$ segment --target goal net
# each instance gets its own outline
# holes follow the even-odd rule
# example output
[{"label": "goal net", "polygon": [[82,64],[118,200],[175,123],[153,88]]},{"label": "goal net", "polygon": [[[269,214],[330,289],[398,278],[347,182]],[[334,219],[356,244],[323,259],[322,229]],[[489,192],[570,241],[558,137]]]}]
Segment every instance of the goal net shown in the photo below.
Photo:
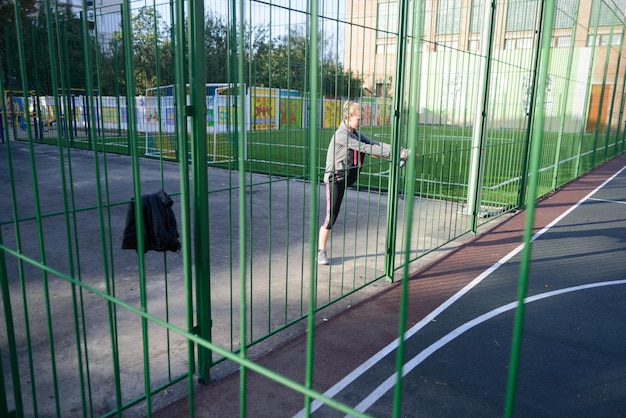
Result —
[{"label": "goal net", "polygon": [[[207,162],[223,162],[234,161],[236,157],[236,149],[234,141],[239,140],[233,134],[235,127],[236,86],[229,84],[206,84],[206,99],[207,113],[206,120]],[[148,89],[141,105],[144,114],[145,134],[145,155],[154,157],[177,158],[178,140],[176,136],[176,121],[175,94],[174,84],[157,88]],[[189,94],[189,86],[187,86],[186,103],[190,103]],[[191,131],[191,125],[188,121],[187,132]],[[244,110],[243,115],[250,114]],[[244,100],[245,104],[249,100]]]}]

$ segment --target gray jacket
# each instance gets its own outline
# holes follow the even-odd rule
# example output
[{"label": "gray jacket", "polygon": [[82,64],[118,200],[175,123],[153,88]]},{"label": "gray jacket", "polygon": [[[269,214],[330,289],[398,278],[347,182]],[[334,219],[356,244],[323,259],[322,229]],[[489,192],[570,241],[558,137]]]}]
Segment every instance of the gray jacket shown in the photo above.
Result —
[{"label": "gray jacket", "polygon": [[345,122],[342,122],[332,137],[328,149],[324,177],[324,182],[328,183],[332,181],[343,181],[348,178],[347,187],[351,186],[356,180],[365,154],[369,154],[373,156],[386,158],[390,157],[391,147],[387,144],[372,141],[372,143],[364,142],[357,131],[350,132]]}]

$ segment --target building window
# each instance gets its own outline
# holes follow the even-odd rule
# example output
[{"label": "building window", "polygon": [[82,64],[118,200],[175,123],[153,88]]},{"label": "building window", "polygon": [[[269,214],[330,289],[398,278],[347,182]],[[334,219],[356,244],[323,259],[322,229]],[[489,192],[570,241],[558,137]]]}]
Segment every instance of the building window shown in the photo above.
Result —
[{"label": "building window", "polygon": [[619,26],[623,26],[624,12],[626,9],[626,0],[612,0],[610,3],[605,0],[593,0],[591,9],[589,25],[591,27],[595,27],[597,21],[597,26],[611,26],[615,25]]},{"label": "building window", "polygon": [[587,38],[587,46],[590,47],[594,45],[599,46],[604,46],[608,45],[608,37],[607,37],[603,35],[596,35],[598,36],[592,35],[588,35]]},{"label": "building window", "polygon": [[553,26],[554,29],[571,28],[574,24],[574,18],[578,4],[578,0],[556,0],[555,11]]},{"label": "building window", "polygon": [[460,17],[461,13],[460,2],[457,0],[438,0],[437,21],[437,25],[436,30],[437,34],[454,34],[459,33],[460,27]]},{"label": "building window", "polygon": [[531,38],[519,38],[521,39],[517,39],[517,49],[531,49],[533,46],[533,39]]},{"label": "building window", "polygon": [[588,35],[587,40],[587,47],[590,47],[594,45],[594,39],[596,46],[606,46],[611,45],[615,46],[620,44],[621,38],[621,32],[614,32],[612,38],[610,33],[597,34],[597,36],[592,35]]},{"label": "building window", "polygon": [[377,38],[386,38],[395,37],[397,34],[397,7],[398,3],[396,1],[390,2],[378,3],[377,8],[378,8],[377,15]]},{"label": "building window", "polygon": [[468,50],[471,51],[478,51],[480,47],[480,41],[477,39],[470,39],[469,41]]},{"label": "building window", "polygon": [[511,0],[508,4],[506,23],[506,31],[517,31],[532,30],[535,28],[537,8],[537,0]]},{"label": "building window", "polygon": [[483,1],[477,0],[473,0],[472,5],[470,23],[470,33],[477,33],[481,32],[482,24],[484,16]]},{"label": "building window", "polygon": [[389,78],[389,81],[377,81],[375,85],[375,95],[376,97],[380,97],[389,96],[391,85],[391,78]]},{"label": "building window", "polygon": [[615,32],[611,38],[610,39],[610,45],[615,46],[619,46],[621,42],[621,32]]},{"label": "building window", "polygon": [[571,36],[553,36],[551,40],[551,47],[556,48],[566,48],[571,46],[572,41]]},{"label": "building window", "polygon": [[379,44],[377,45],[376,46],[376,54],[378,55],[382,55],[395,54],[396,50],[396,45],[394,44]]},{"label": "building window", "polygon": [[533,47],[533,38],[528,37],[526,38],[511,38],[505,39],[504,46],[504,50],[521,49],[529,49]]},{"label": "building window", "polygon": [[436,50],[439,51],[443,51],[447,49],[458,49],[458,40],[440,40],[442,41],[437,41],[436,46]]}]

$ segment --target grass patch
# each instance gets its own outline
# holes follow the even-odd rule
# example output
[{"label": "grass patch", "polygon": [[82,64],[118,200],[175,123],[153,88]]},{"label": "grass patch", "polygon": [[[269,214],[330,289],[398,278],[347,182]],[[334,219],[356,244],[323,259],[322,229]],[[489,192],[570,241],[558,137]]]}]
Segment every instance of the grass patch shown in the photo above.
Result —
[{"label": "grass patch", "polygon": [[[473,149],[472,129],[467,127],[420,126],[417,133],[418,170],[416,178],[416,192],[423,196],[464,201],[467,197]],[[483,145],[482,201],[498,205],[507,206],[516,204],[522,179],[530,153],[528,145],[531,139],[524,130],[494,130],[488,131]],[[543,135],[541,170],[539,174],[539,196],[549,193],[554,187],[565,183],[617,153],[615,138],[604,134],[563,134],[560,138],[557,133],[550,132]],[[246,133],[246,171],[280,177],[308,179],[311,161],[310,132],[304,129],[285,129],[283,130],[253,131]],[[146,135],[142,133],[132,142],[122,133],[104,132],[92,140],[85,134],[71,138],[63,138],[60,142],[53,136],[40,138],[37,142],[74,148],[129,155],[129,145],[134,142],[140,155],[177,161],[177,141],[174,135]],[[226,169],[237,169],[238,136],[232,134],[211,134],[207,135],[207,163]],[[357,187],[387,191],[390,165],[388,160],[366,157]],[[328,144],[335,129],[318,129],[313,134],[317,136],[318,181],[322,178]],[[380,141],[390,143],[392,136],[391,126],[383,127],[363,127],[361,132]],[[407,134],[400,145],[407,148]],[[401,184],[409,180],[402,173]]]}]

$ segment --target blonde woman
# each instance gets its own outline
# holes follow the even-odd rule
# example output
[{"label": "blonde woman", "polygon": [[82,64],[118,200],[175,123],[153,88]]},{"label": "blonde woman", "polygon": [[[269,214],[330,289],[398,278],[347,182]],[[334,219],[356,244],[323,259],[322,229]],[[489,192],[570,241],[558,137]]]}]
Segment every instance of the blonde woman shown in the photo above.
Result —
[{"label": "blonde woman", "polygon": [[[320,228],[318,243],[318,265],[330,265],[330,260],[326,252],[326,246],[330,233],[339,213],[346,189],[356,182],[365,155],[368,154],[374,157],[390,158],[391,147],[387,144],[381,143],[366,137],[358,133],[361,117],[361,107],[359,103],[348,101],[343,105],[343,119],[330,141],[327,154],[324,178],[326,189],[326,206],[325,219]],[[402,149],[400,159],[406,160],[408,153],[406,149]]]}]

